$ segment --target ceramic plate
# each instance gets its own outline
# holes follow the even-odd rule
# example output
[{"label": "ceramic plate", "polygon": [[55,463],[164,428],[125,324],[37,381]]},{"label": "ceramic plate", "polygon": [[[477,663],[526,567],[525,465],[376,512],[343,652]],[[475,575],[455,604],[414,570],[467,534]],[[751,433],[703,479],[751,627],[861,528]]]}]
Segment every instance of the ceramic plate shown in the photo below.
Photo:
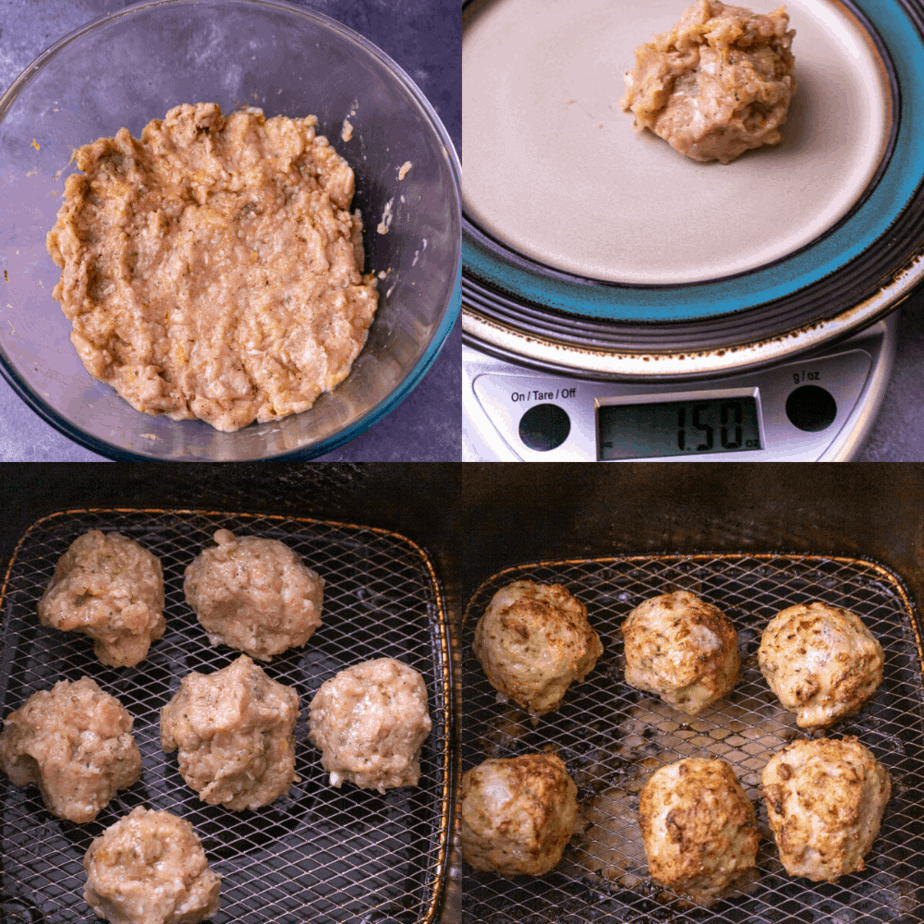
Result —
[{"label": "ceramic plate", "polygon": [[578,0],[566,5],[525,0],[490,0],[466,6],[463,42],[463,199],[466,218],[464,270],[471,284],[540,314],[539,333],[557,335],[570,317],[588,325],[575,336],[600,341],[602,324],[648,325],[640,340],[652,342],[650,321],[668,325],[696,321],[703,346],[715,341],[743,343],[839,318],[838,331],[873,320],[894,306],[917,280],[924,230],[921,214],[924,179],[924,111],[922,6],[909,0],[788,0],[798,87],[780,145],[746,154],[728,166],[688,161],[651,133],[637,134],[619,103],[635,46],[672,26],[686,5],[685,0],[653,0],[648,4]]}]

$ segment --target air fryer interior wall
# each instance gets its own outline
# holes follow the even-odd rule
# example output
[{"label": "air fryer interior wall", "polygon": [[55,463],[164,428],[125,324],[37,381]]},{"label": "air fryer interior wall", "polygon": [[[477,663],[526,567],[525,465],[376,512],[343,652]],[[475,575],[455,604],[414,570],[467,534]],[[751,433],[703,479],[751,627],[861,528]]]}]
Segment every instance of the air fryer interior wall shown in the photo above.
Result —
[{"label": "air fryer interior wall", "polygon": [[907,582],[918,604],[924,599],[919,557],[924,540],[924,526],[912,514],[924,500],[924,467],[917,465],[786,466],[739,463],[680,467],[637,464],[613,466],[539,465],[524,467],[478,464],[465,465],[462,477],[468,521],[478,525],[478,540],[467,535],[463,576],[465,600],[485,578],[504,567],[535,561],[630,553],[755,552],[804,552],[872,558],[897,571]]}]

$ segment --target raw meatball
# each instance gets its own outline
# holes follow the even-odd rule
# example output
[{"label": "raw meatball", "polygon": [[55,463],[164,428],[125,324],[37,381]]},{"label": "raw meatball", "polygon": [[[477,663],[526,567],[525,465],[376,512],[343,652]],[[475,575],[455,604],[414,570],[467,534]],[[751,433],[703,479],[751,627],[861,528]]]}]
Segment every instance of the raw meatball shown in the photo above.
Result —
[{"label": "raw meatball", "polygon": [[265,662],[289,648],[304,645],[320,624],[324,582],[316,572],[306,566],[295,552],[279,541],[253,537],[236,538],[227,530],[218,530],[214,537],[217,545],[204,550],[185,571],[184,589],[187,601],[198,617],[212,645],[225,644]]},{"label": "raw meatball", "polygon": [[699,162],[717,160],[726,165],[747,150],[781,142],[780,127],[784,124],[796,85],[791,45],[795,32],[788,29],[789,19],[782,5],[766,16],[713,0],[698,0],[670,31],[658,35],[635,50],[636,68],[625,75],[627,91],[621,101],[622,109],[633,112],[637,131],[649,128],[680,153]]},{"label": "raw meatball", "polygon": [[768,683],[785,708],[797,714],[797,725],[810,729],[826,727],[838,720],[856,713],[873,694],[881,682],[884,659],[882,648],[858,616],[847,610],[818,602],[807,605],[797,605],[781,611],[765,628],[758,654],[759,666]]},{"label": "raw meatball", "polygon": [[106,830],[92,842],[84,858],[84,867],[87,878],[84,897],[97,915],[113,924],[193,924],[213,917],[219,909],[220,876],[210,870],[201,842],[190,823],[164,811],[151,811],[139,806]]},{"label": "raw meatball", "polygon": [[625,643],[625,679],[630,686],[659,695],[663,700],[689,715],[697,715],[732,690],[735,684],[740,664],[737,646],[737,634],[731,622],[721,610],[685,590],[652,598],[642,603],[629,614],[622,627]]},{"label": "raw meatball", "polygon": [[576,787],[561,760],[552,753],[526,755],[510,759],[490,759],[464,773],[462,781],[461,824],[460,834],[463,859],[474,868],[510,876],[521,874],[542,875],[553,869],[561,859],[564,849],[574,832],[577,814]]},{"label": "raw meatball", "polygon": [[779,849],[780,860],[789,875],[805,877],[814,881],[833,881],[844,875],[864,869],[864,859],[879,831],[882,815],[891,792],[891,782],[887,771],[855,737],[840,739],[795,740],[773,756],[763,771],[761,793],[766,803],[769,822]]},{"label": "raw meatball", "polygon": [[571,683],[581,681],[594,667],[603,649],[599,637],[588,622],[586,606],[561,585],[545,585],[523,580],[503,587],[495,594],[475,628],[473,648],[491,684],[502,694],[510,698],[534,715],[541,715],[557,709]]},{"label": "raw meatball", "polygon": [[0,739],[0,765],[15,785],[22,786],[33,783],[39,787],[46,806],[53,814],[77,823],[91,822],[119,790],[130,787],[139,779],[142,769],[140,753],[132,735],[133,719],[116,698],[102,691],[90,677],[84,677],[75,682],[61,680],[49,691],[40,691],[32,695],[24,705],[7,717]]},{"label": "raw meatball", "polygon": [[66,631],[75,631],[93,638],[96,657],[104,664],[112,666],[134,666],[147,655],[151,642],[162,637],[165,629],[163,576],[160,562],[154,555],[133,541],[116,532],[106,534],[95,529],[79,537],[57,563],[53,577],[38,605],[38,615],[43,625]]},{"label": "raw meatball", "polygon": [[182,680],[180,690],[161,712],[161,745],[166,753],[178,749],[179,771],[188,785],[207,803],[235,810],[254,809],[268,804],[287,792],[295,779],[294,758],[294,728],[299,714],[299,697],[294,689],[272,680],[245,654],[228,666],[207,676],[194,671]]},{"label": "raw meatball", "polygon": [[639,821],[651,875],[655,880],[701,904],[709,904],[727,891],[755,865],[759,841],[755,811],[729,764],[721,759],[686,758],[667,765],[653,774],[640,794]]},{"label": "raw meatball", "polygon": [[378,790],[381,794],[390,788],[417,785],[420,775],[420,750],[432,727],[427,707],[427,692],[424,680],[418,672],[399,661],[389,658],[380,658],[355,665],[340,672],[322,684],[310,705],[309,738],[322,751],[321,764],[330,774],[330,784],[339,788],[345,779],[361,788]]}]

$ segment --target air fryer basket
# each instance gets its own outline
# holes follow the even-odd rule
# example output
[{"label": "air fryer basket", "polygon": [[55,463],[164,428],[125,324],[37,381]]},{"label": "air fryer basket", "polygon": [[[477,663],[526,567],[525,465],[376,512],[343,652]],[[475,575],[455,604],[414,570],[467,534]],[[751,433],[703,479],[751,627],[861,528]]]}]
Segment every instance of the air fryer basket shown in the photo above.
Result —
[{"label": "air fryer basket", "polygon": [[[58,680],[88,674],[123,703],[135,719],[134,732],[144,767],[142,781],[117,796],[92,824],[78,825],[55,818],[45,809],[36,787],[16,788],[0,773],[0,917],[3,921],[54,924],[98,921],[83,898],[83,856],[92,839],[137,805],[174,812],[194,824],[213,869],[222,875],[221,907],[214,924],[260,924],[286,921],[427,924],[435,920],[446,864],[450,794],[449,666],[446,615],[441,590],[427,555],[407,538],[380,530],[329,522],[206,512],[147,510],[79,510],[57,513],[34,523],[22,538],[8,567],[2,593],[3,628],[0,697],[3,716]],[[192,669],[211,674],[240,655],[224,645],[213,649],[183,597],[183,571],[219,528],[285,541],[326,579],[323,622],[305,647],[284,653],[263,666],[271,678],[296,687],[301,699],[296,735],[296,781],[288,795],[257,811],[234,812],[202,803],[177,772],[176,755],[163,755],[159,742],[159,712]],[[322,682],[346,666],[380,656],[396,657],[418,670],[426,681],[433,729],[423,748],[421,785],[378,794],[346,784],[339,791],[329,785],[316,750],[307,738],[308,704]],[[35,608],[60,556],[78,535],[92,528],[118,530],[159,556],[164,568],[167,632],[136,668],[110,669],[94,659],[90,639],[40,627]]]},{"label": "air fryer basket", "polygon": [[[919,796],[924,772],[924,700],[920,623],[900,578],[875,562],[799,555],[724,555],[638,556],[534,564],[502,571],[481,585],[467,605],[463,630],[463,772],[483,760],[552,748],[562,757],[576,783],[585,830],[572,839],[558,868],[546,877],[506,879],[462,865],[463,921],[484,924],[622,924],[652,921],[691,922],[835,922],[839,924],[916,923],[924,918],[924,830]],[[778,859],[763,805],[757,807],[763,837],[754,880],[707,909],[696,908],[651,882],[637,824],[638,794],[651,771],[683,756],[713,756],[729,760],[751,799],[757,802],[760,773],[772,752],[803,733],[778,702],[759,672],[756,656],[764,624],[783,607],[815,600],[848,608],[859,615],[882,644],[885,654],[884,680],[875,695],[856,716],[832,727],[831,736],[856,735],[890,771],[894,790],[864,872],[822,884],[787,877]],[[559,711],[532,721],[519,706],[500,703],[470,649],[475,624],[497,589],[517,579],[563,584],[587,605],[588,617],[602,639],[605,651],[588,679],[569,690]],[[736,689],[714,708],[694,719],[625,684],[620,626],[628,612],[645,598],[679,589],[690,590],[722,608],[737,627],[743,668]]]}]

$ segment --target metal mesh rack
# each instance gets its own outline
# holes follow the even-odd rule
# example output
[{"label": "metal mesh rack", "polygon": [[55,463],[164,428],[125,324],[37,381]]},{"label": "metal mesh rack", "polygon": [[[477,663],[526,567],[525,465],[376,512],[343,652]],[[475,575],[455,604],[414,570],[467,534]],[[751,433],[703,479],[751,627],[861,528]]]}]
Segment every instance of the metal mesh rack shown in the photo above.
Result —
[{"label": "metal mesh rack", "polygon": [[[435,919],[446,866],[450,802],[450,686],[446,615],[441,591],[427,555],[409,540],[385,531],[328,522],[188,511],[92,510],[60,512],[35,523],[21,540],[7,571],[2,598],[3,635],[0,668],[0,703],[4,716],[37,690],[87,674],[122,702],[135,719],[134,732],[144,767],[140,783],[119,794],[92,824],[78,825],[55,818],[44,807],[36,787],[16,788],[0,773],[0,920],[49,924],[98,921],[83,898],[83,856],[92,839],[137,805],[173,812],[190,821],[201,838],[212,868],[222,875],[221,907],[214,924],[312,921],[365,924],[428,924]],[[269,677],[297,688],[302,704],[296,732],[296,781],[288,795],[257,811],[234,812],[202,803],[177,772],[176,755],[163,755],[159,742],[159,712],[192,669],[211,674],[240,655],[227,647],[212,648],[183,596],[183,571],[219,528],[285,541],[326,579],[323,622],[306,646],[282,654],[263,666]],[[307,734],[308,704],[322,682],[346,666],[379,656],[394,656],[421,672],[427,684],[433,729],[422,751],[420,785],[379,794],[348,785],[332,789]],[[113,669],[95,660],[90,639],[40,627],[35,608],[60,556],[79,534],[93,528],[120,531],[160,557],[164,569],[167,631],[137,668]]]},{"label": "metal mesh rack", "polygon": [[[915,611],[899,577],[870,561],[779,555],[628,556],[627,557],[535,564],[503,571],[487,580],[471,598],[464,614],[462,663],[463,715],[462,771],[489,757],[505,757],[552,748],[562,757],[577,785],[585,829],[572,839],[558,868],[546,877],[508,879],[462,867],[463,921],[483,924],[629,924],[645,921],[696,922],[837,922],[843,924],[921,921],[924,917],[924,801],[924,705],[920,629]],[[890,771],[894,790],[864,871],[827,884],[788,877],[779,862],[762,803],[757,810],[763,836],[754,880],[707,909],[692,906],[651,882],[637,823],[638,793],[653,770],[682,756],[716,756],[729,761],[755,803],[761,770],[773,752],[802,733],[792,715],[782,709],[760,673],[756,657],[763,625],[782,608],[816,599],[855,611],[882,643],[886,659],[883,683],[859,714],[831,728],[831,736],[856,735]],[[604,652],[590,677],[568,691],[561,709],[533,722],[517,705],[500,703],[470,649],[475,623],[498,588],[518,579],[563,584],[587,605],[589,618],[603,640]],[[738,629],[743,668],[737,686],[727,698],[695,720],[625,684],[620,625],[631,609],[650,596],[681,589],[692,591],[724,609]]]}]

